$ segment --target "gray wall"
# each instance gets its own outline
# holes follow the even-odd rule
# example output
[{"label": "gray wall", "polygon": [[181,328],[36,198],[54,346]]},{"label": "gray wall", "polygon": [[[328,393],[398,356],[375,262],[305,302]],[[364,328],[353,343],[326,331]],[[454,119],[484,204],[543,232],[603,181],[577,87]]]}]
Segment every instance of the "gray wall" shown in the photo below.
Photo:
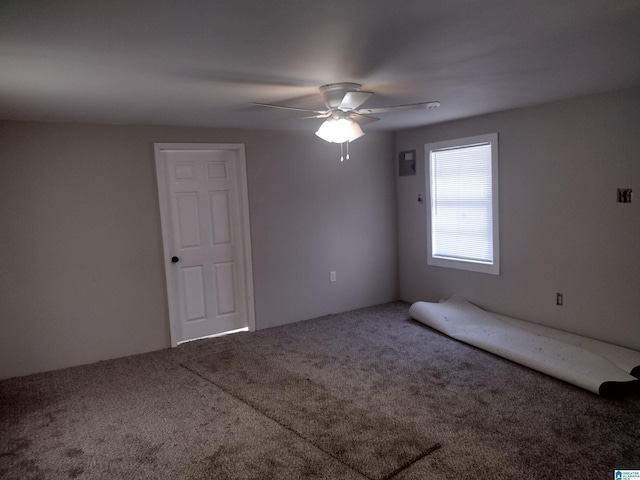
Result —
[{"label": "gray wall", "polygon": [[[168,319],[153,149],[153,142],[206,142],[245,143],[247,155],[257,328],[264,328],[397,299],[396,286],[402,300],[435,300],[457,293],[492,310],[640,349],[640,156],[640,87],[531,108],[510,111],[396,133],[395,153],[392,134],[368,134],[353,144],[351,161],[340,164],[337,146],[324,143],[308,132],[296,132],[0,122],[0,379],[169,347]],[[415,201],[425,190],[423,151],[424,143],[496,131],[500,136],[501,273],[500,277],[426,266],[426,204]],[[414,177],[396,177],[397,152],[412,149],[418,152],[418,174]],[[635,188],[635,202],[627,206],[614,203],[617,187]],[[555,307],[555,292],[563,292],[566,306]],[[328,283],[329,270],[337,270],[338,283]]]},{"label": "gray wall", "polygon": [[[396,214],[392,134],[369,134],[351,145],[351,161],[340,164],[338,146],[325,143],[309,132],[254,131],[194,128],[0,122],[0,379],[166,348],[170,345],[161,234],[153,149],[153,142],[207,142],[244,143],[246,147],[253,257],[256,325],[260,329],[397,299]],[[337,270],[337,283],[329,283],[329,270]]]},{"label": "gray wall", "polygon": [[[419,162],[417,176],[397,178],[399,251],[399,295],[405,301],[436,301],[455,293],[491,310],[640,350],[640,87],[534,107],[515,110],[400,132],[396,138],[396,152],[417,149]],[[417,203],[418,194],[427,194],[424,176],[424,143],[490,133],[499,133],[499,151],[501,276],[496,276],[427,266],[426,251],[426,203]],[[616,204],[616,192],[619,187],[634,188],[635,199],[632,204]],[[564,293],[564,307],[555,306],[556,292]]]}]

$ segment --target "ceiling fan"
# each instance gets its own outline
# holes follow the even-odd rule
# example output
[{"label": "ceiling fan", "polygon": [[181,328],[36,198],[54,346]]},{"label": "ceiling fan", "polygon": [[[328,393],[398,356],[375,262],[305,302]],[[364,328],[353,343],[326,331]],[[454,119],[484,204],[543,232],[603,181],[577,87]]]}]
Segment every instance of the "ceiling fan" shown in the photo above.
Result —
[{"label": "ceiling fan", "polygon": [[360,126],[380,120],[370,114],[377,114],[419,109],[433,109],[440,106],[440,102],[436,101],[384,107],[366,108],[360,108],[374,93],[369,91],[361,91],[361,84],[344,82],[324,85],[319,88],[326,106],[326,110],[313,110],[274,104],[254,103],[256,105],[267,107],[298,111],[314,114],[303,118],[307,119],[316,118],[326,118],[324,122],[315,134],[327,142],[340,143],[350,142],[364,135]]}]

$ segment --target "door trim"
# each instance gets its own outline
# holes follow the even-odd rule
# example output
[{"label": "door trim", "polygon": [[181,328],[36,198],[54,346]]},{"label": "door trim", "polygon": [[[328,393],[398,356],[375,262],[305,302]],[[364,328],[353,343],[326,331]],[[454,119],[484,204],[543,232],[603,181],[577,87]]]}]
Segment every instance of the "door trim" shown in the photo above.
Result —
[{"label": "door trim", "polygon": [[[248,327],[250,332],[255,330],[255,312],[253,282],[249,212],[248,192],[245,149],[244,144],[210,143],[154,143],[155,160],[159,202],[161,218],[170,218],[170,198],[163,160],[163,152],[177,150],[183,151],[188,150],[225,150],[233,153],[237,162],[237,174],[242,250],[243,262],[245,270],[245,300]],[[171,346],[175,348],[180,340],[179,331],[180,312],[179,311],[178,290],[174,276],[169,274],[172,265],[170,259],[173,254],[171,246],[171,232],[169,226],[161,222],[165,271],[171,340]]]}]

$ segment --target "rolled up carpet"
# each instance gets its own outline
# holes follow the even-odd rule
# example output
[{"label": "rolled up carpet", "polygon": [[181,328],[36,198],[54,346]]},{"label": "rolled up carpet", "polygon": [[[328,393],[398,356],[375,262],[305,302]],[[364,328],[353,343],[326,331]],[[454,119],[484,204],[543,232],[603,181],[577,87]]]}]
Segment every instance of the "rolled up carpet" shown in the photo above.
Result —
[{"label": "rolled up carpet", "polygon": [[595,393],[606,396],[616,396],[640,392],[640,381],[632,375],[640,371],[640,352],[544,327],[539,326],[486,311],[472,304],[461,297],[454,295],[449,300],[437,303],[417,302],[411,306],[409,312],[412,318],[451,337]]}]

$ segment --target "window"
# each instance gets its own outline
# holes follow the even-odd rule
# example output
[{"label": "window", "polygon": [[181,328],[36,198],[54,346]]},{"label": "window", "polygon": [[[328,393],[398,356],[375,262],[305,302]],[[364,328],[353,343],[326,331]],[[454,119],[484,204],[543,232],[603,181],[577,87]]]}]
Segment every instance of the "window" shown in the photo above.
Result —
[{"label": "window", "polygon": [[430,208],[428,214],[428,224],[430,228],[428,246],[428,264],[432,265],[499,275],[498,224],[498,160],[497,145],[498,135],[490,134],[425,145],[426,179],[430,192]]}]

